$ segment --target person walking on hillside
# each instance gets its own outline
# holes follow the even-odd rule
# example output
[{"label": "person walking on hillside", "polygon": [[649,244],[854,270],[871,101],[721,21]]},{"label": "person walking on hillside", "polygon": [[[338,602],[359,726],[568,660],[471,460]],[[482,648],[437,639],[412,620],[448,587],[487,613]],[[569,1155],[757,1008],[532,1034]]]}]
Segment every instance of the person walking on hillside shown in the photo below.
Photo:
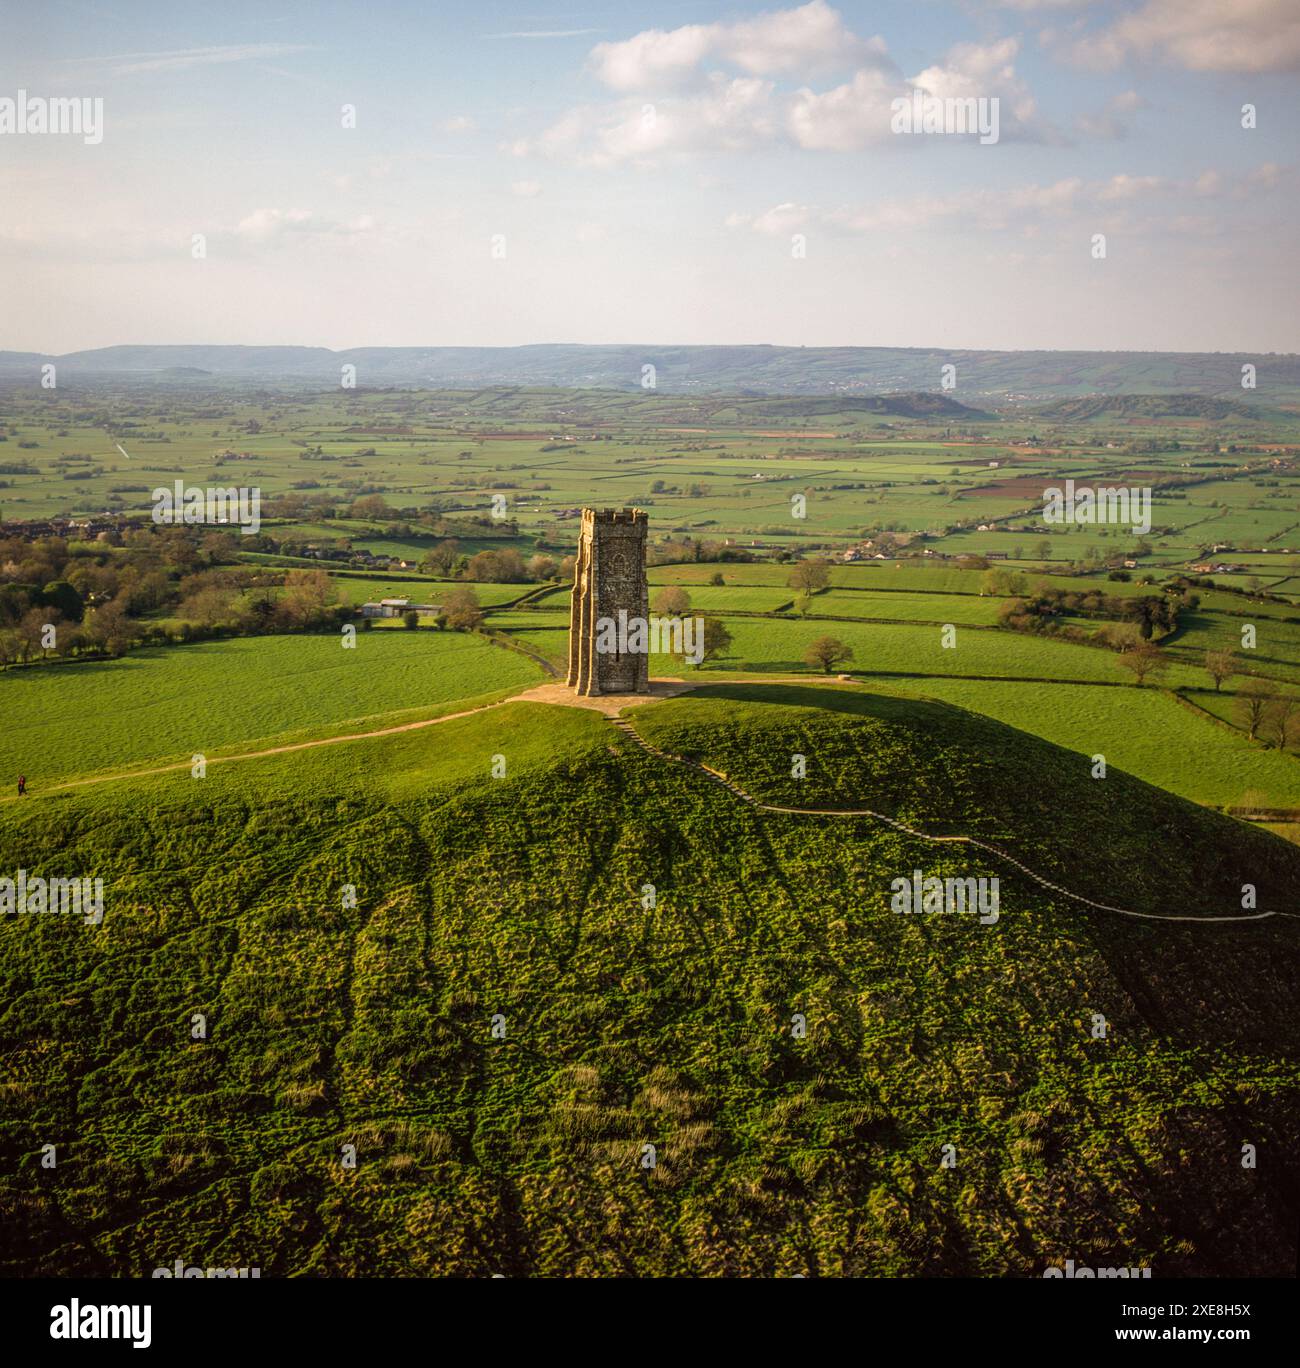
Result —
[{"label": "person walking on hillside", "polygon": [[18,779],[18,796],[25,796],[26,782],[25,776],[20,775]]}]

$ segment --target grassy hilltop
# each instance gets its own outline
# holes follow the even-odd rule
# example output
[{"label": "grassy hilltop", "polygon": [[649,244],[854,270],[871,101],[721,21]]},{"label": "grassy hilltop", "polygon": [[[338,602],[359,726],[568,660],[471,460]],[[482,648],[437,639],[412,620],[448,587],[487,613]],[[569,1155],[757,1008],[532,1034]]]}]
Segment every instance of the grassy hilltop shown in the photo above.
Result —
[{"label": "grassy hilltop", "polygon": [[[922,841],[867,818],[759,811],[689,767],[650,755],[595,714],[514,702],[420,731],[181,773],[6,806],[0,817],[0,869],[104,874],[108,911],[98,928],[55,917],[0,918],[0,1272],[140,1273],[178,1258],[284,1274],[1005,1274],[1034,1276],[1065,1257],[1179,1273],[1288,1274],[1296,1264],[1300,1035],[1294,1011],[1300,948],[1294,919],[1198,926],[1096,913],[1042,888],[990,852]],[[1296,908],[1300,849],[1117,772],[1093,781],[1082,756],[945,703],[834,687],[727,685],[632,713],[647,742],[707,762],[765,802],[802,807],[868,806],[931,834],[974,834],[1073,892],[1150,913],[1231,915],[1251,882],[1263,908]],[[913,870],[1001,879],[1001,920],[891,913],[889,883]],[[790,779],[792,753],[808,757],[807,779]],[[1242,1143],[1258,1146],[1258,1169],[1241,1168]],[[193,1013],[207,1017],[208,1040],[191,1040]],[[1111,1023],[1105,1041],[1090,1036],[1093,1013]],[[57,1145],[57,1168],[40,1167],[41,1145]]]}]

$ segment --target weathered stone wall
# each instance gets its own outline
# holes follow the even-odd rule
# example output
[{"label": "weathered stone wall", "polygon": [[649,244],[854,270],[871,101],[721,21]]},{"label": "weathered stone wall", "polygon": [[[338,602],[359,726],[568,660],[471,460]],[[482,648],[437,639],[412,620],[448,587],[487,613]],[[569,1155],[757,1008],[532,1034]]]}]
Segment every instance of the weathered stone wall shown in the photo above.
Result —
[{"label": "weathered stone wall", "polygon": [[620,609],[630,618],[648,619],[648,592],[645,564],[648,517],[643,510],[625,508],[621,510],[583,510],[572,597],[567,684],[581,694],[648,692],[648,655],[643,652],[598,652],[596,648],[597,623],[602,619],[618,620]]}]

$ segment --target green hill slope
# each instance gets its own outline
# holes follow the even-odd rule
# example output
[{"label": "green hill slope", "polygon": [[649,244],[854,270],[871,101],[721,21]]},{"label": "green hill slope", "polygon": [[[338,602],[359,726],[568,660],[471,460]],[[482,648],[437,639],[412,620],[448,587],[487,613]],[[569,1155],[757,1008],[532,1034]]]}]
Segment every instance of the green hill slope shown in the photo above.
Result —
[{"label": "green hill slope", "polygon": [[[9,806],[0,814],[0,873],[100,874],[107,885],[102,926],[52,916],[0,917],[0,1272],[140,1273],[175,1260],[288,1274],[983,1274],[1039,1276],[1048,1261],[1152,1266],[1155,1275],[1294,1271],[1300,1107],[1300,923],[1284,918],[1232,925],[1133,921],[1050,895],[993,853],[928,843],[867,818],[764,813],[685,765],[651,756],[594,713],[512,704],[415,733],[218,767],[203,781],[171,776]],[[1263,908],[1295,907],[1300,850],[1118,774],[1094,782],[1075,755],[958,708],[846,690],[730,686],[637,710],[634,725],[655,746],[704,759],[768,801],[801,806],[870,806],[930,833],[972,832],[1072,891],[1152,913],[1232,913],[1250,881]],[[1001,918],[892,913],[889,881],[914,871],[1000,878]],[[789,779],[793,753],[807,757],[807,779]],[[1242,1143],[1258,1147],[1258,1168],[1242,1169]],[[207,1040],[191,1039],[194,1013],[207,1018]]]},{"label": "green hill slope", "polygon": [[1065,399],[1033,409],[1036,414],[1059,421],[1077,421],[1108,417],[1159,418],[1195,418],[1217,421],[1233,418],[1277,417],[1277,412],[1230,400],[1211,398],[1195,393],[1169,394],[1126,394]]}]

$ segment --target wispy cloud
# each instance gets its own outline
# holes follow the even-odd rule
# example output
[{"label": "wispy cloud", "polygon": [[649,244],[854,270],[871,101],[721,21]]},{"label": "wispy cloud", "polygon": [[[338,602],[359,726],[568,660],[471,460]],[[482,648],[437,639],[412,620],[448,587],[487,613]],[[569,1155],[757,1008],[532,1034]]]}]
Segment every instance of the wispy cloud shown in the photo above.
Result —
[{"label": "wispy cloud", "polygon": [[596,28],[581,28],[579,29],[531,31],[515,31],[483,35],[486,39],[559,39],[593,35],[602,31]]},{"label": "wispy cloud", "polygon": [[309,45],[273,43],[218,46],[153,52],[129,53],[108,56],[71,59],[75,63],[109,66],[116,77],[153,72],[183,71],[194,67],[270,59],[315,50]]}]

